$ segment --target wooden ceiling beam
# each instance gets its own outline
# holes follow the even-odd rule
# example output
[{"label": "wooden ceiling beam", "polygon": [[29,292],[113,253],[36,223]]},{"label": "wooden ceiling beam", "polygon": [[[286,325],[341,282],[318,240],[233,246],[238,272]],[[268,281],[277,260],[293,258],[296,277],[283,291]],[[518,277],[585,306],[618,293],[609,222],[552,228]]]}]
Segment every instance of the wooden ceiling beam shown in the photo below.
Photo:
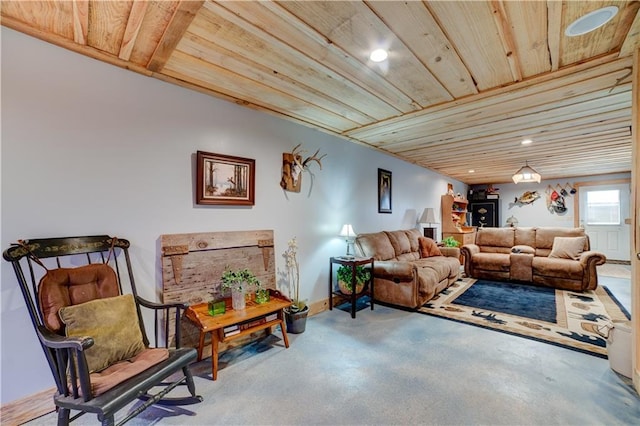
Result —
[{"label": "wooden ceiling beam", "polygon": [[73,28],[74,42],[83,45],[87,45],[87,37],[89,14],[88,8],[89,9],[88,0],[73,0],[72,4],[73,18]]},{"label": "wooden ceiling beam", "polygon": [[171,55],[203,4],[204,0],[197,1],[189,0],[180,1],[180,5],[175,10],[173,16],[149,61],[146,68],[154,72],[160,72],[164,67]]},{"label": "wooden ceiling beam", "polygon": [[129,60],[133,51],[149,2],[144,2],[135,2],[133,3],[125,29],[123,38],[118,56],[121,60]]}]

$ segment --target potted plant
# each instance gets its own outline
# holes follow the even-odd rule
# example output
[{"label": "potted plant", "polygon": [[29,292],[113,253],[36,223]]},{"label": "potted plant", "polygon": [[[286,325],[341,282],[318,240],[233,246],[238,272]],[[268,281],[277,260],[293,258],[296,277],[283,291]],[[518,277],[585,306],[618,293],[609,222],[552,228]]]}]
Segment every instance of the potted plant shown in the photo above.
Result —
[{"label": "potted plant", "polygon": [[443,243],[445,247],[458,247],[460,243],[452,236],[448,236],[442,240],[442,244]]},{"label": "potted plant", "polygon": [[257,282],[259,283],[256,285],[255,296],[255,302],[259,304],[267,303],[270,299],[270,294],[268,289],[262,287],[261,283]]},{"label": "potted plant", "polygon": [[234,310],[240,310],[244,309],[246,305],[245,292],[248,286],[252,285],[256,286],[260,285],[259,281],[253,273],[246,268],[241,270],[231,270],[227,267],[222,275],[222,288],[225,289],[231,290],[232,300],[232,306]]},{"label": "potted plant", "polygon": [[[337,275],[338,285],[341,292],[347,295],[351,295],[353,291],[352,276],[352,271],[351,267],[344,266],[340,266],[337,271]],[[365,283],[369,281],[371,276],[370,271],[360,264],[356,268],[356,287],[355,291],[358,295],[364,288]]]},{"label": "potted plant", "polygon": [[305,300],[300,300],[300,283],[299,264],[297,258],[297,241],[295,237],[289,241],[287,250],[282,254],[286,261],[287,278],[289,287],[289,294],[292,300],[292,304],[287,308],[285,308],[285,318],[288,332],[296,334],[304,332],[306,327],[306,321],[309,310]]}]

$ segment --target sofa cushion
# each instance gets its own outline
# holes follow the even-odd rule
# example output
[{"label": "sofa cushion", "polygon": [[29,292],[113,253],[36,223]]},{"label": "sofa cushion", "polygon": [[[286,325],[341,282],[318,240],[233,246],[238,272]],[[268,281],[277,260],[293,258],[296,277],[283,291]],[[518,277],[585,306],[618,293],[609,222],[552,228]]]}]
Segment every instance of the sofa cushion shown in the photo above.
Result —
[{"label": "sofa cushion", "polygon": [[473,254],[472,259],[476,269],[491,271],[498,271],[502,272],[506,271],[508,272],[510,268],[510,254],[498,253],[485,253],[481,252],[479,253]]},{"label": "sofa cushion", "polygon": [[536,228],[528,227],[521,228],[515,228],[515,235],[514,246],[522,245],[526,246],[535,247],[536,241]]},{"label": "sofa cushion", "polygon": [[[545,227],[545,228],[536,228],[536,241],[534,246],[536,249],[536,256],[548,256],[552,249],[555,237],[576,237],[585,236],[584,229],[580,228]],[[589,250],[589,242],[587,237],[585,243],[584,250]]]},{"label": "sofa cushion", "polygon": [[418,239],[420,250],[420,258],[426,258],[434,256],[441,256],[443,255],[437,245],[435,241],[429,238],[425,237],[419,237]]},{"label": "sofa cushion", "polygon": [[458,276],[459,274],[460,265],[457,259],[441,256],[443,257],[436,257],[423,258],[411,263],[417,267],[418,271],[425,269],[433,270],[436,274],[437,282],[445,278],[453,278]]},{"label": "sofa cushion", "polygon": [[368,257],[372,257],[377,261],[390,260],[395,258],[395,251],[386,233],[384,232],[376,232],[378,233],[360,234],[356,237],[356,243],[362,255]]},{"label": "sofa cushion", "polygon": [[404,231],[408,238],[411,246],[411,251],[414,252],[419,252],[419,246],[418,239],[423,236],[422,235],[418,229],[414,228],[408,230],[404,230]]},{"label": "sofa cushion", "polygon": [[387,235],[394,249],[395,253],[395,257],[400,259],[400,256],[404,254],[411,253],[411,244],[407,235],[404,231],[400,230],[398,231],[384,231]]},{"label": "sofa cushion", "polygon": [[575,280],[582,280],[584,275],[584,269],[581,262],[567,260],[567,259],[544,257],[535,256],[532,261],[533,275]]},{"label": "sofa cushion", "polygon": [[514,244],[514,228],[481,228],[477,230],[476,243],[480,248],[481,251],[503,253],[509,253]]},{"label": "sofa cushion", "polygon": [[579,260],[581,254],[584,250],[585,242],[586,237],[555,237],[551,252],[549,255],[550,258],[558,258]]}]

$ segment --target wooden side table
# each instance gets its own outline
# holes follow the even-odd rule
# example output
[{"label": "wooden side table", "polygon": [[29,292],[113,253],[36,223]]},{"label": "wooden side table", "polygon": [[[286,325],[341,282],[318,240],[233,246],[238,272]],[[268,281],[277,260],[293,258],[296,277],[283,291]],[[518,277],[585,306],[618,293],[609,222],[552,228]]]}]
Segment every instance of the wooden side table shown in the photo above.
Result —
[{"label": "wooden side table", "polygon": [[[369,295],[371,310],[374,310],[374,281],[373,276],[374,262],[374,258],[357,258],[331,257],[330,260],[329,287],[329,309],[333,310],[333,295],[345,298],[349,298],[351,302],[351,317],[356,318],[356,303],[357,299],[365,295]],[[339,291],[334,291],[333,280],[333,265],[336,264],[352,268],[352,288],[353,290],[351,295],[347,295]],[[358,294],[355,293],[356,285],[356,267],[358,266],[371,264],[371,273],[369,282],[365,284],[363,291]]]},{"label": "wooden side table", "polygon": [[[291,301],[275,290],[270,290],[270,301],[259,305],[253,300],[247,302],[245,309],[237,311],[232,309],[230,299],[227,304],[227,309],[224,314],[213,316],[209,315],[207,303],[196,304],[188,307],[185,314],[200,330],[198,350],[198,362],[202,359],[203,346],[206,333],[211,333],[212,355],[212,379],[217,380],[218,358],[218,343],[228,341],[242,337],[257,331],[269,328],[279,324],[285,345],[288,349],[289,344],[284,317],[284,308],[291,306]],[[234,334],[229,333],[225,334],[224,328],[241,324],[248,327],[238,327],[238,332]],[[276,314],[274,319],[268,319],[272,314]]]}]

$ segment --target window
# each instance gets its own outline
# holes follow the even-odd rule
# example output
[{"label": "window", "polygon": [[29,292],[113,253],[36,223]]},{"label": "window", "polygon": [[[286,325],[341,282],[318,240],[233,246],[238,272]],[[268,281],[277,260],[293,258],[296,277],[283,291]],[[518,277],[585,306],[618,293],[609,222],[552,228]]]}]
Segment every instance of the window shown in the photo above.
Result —
[{"label": "window", "polygon": [[599,191],[587,191],[587,225],[620,225],[620,190],[603,190]]}]

